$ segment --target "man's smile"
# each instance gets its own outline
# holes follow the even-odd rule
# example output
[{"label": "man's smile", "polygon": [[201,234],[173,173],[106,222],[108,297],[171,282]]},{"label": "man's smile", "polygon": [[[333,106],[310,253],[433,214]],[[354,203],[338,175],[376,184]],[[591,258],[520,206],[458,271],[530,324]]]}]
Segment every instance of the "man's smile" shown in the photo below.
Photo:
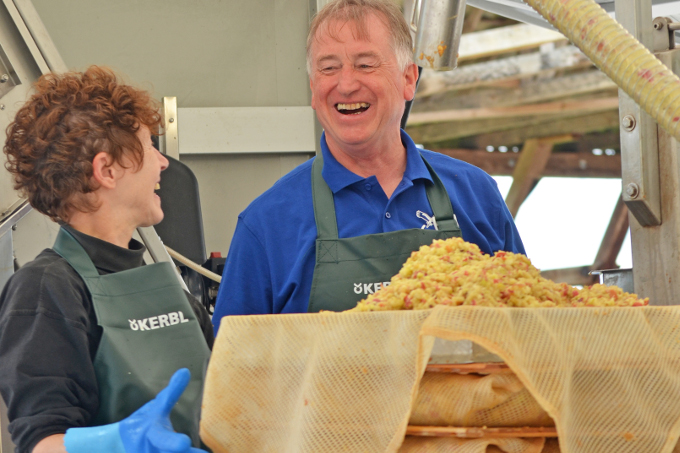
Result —
[{"label": "man's smile", "polygon": [[335,105],[336,109],[343,114],[357,114],[361,113],[365,111],[370,107],[370,103],[361,102],[357,103],[353,103],[349,104],[339,103]]}]

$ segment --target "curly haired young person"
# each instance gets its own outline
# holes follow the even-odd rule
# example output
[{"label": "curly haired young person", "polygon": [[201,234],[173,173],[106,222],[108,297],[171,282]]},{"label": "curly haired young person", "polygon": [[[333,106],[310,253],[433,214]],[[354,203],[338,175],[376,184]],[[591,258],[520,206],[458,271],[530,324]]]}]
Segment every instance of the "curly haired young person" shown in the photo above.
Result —
[{"label": "curly haired young person", "polygon": [[106,451],[110,452],[199,451],[198,425],[203,379],[213,339],[209,315],[195,299],[183,291],[169,262],[143,266],[144,245],[131,238],[136,228],[155,225],[164,218],[160,199],[156,193],[162,173],[169,161],[152,146],[151,137],[158,134],[160,122],[158,106],[146,92],[125,84],[111,70],[92,66],[87,71],[43,75],[34,86],[34,93],[9,125],[4,150],[15,187],[36,209],[61,225],[55,245],[13,274],[0,296],[0,392],[7,405],[11,435],[19,453]]}]

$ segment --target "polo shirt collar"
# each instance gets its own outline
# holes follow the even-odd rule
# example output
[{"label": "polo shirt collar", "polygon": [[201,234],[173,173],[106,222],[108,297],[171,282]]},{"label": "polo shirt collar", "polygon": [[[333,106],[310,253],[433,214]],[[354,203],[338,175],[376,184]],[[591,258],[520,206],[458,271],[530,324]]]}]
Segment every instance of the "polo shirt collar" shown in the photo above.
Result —
[{"label": "polo shirt collar", "polygon": [[[347,187],[355,183],[365,179],[342,166],[335,158],[330,151],[327,145],[324,131],[320,141],[322,155],[324,163],[322,171],[322,175],[331,190],[334,194]],[[419,151],[412,140],[405,131],[400,130],[402,144],[406,147],[407,157],[407,164],[403,179],[412,181],[419,179],[433,180],[422,159]]]},{"label": "polo shirt collar", "polygon": [[419,179],[424,179],[433,182],[432,177],[424,161],[420,152],[413,141],[407,133],[403,129],[400,130],[402,142],[406,148],[407,154],[407,165],[403,178],[412,181]]}]

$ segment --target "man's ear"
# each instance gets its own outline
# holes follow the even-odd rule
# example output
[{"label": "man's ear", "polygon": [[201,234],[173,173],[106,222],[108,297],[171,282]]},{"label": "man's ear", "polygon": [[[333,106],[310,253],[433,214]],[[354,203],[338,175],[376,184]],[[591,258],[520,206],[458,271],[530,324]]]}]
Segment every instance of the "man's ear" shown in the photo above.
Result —
[{"label": "man's ear", "polygon": [[313,83],[312,77],[310,74],[309,78],[311,94],[311,106],[313,110],[316,110],[315,103],[315,99]]},{"label": "man's ear", "polygon": [[114,161],[110,154],[103,152],[99,152],[94,158],[92,163],[93,169],[93,178],[99,187],[103,187],[111,189],[115,187],[118,179],[120,178],[121,174],[124,170],[117,165],[114,165]]},{"label": "man's ear", "polygon": [[414,99],[416,90],[418,78],[418,66],[414,63],[409,63],[404,73],[405,84],[404,89],[404,98],[407,102]]}]

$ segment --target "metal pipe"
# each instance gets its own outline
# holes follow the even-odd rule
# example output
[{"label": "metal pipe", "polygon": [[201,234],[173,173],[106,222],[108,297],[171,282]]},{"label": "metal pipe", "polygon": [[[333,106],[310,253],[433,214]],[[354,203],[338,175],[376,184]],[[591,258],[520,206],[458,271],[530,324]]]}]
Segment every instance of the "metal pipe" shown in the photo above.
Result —
[{"label": "metal pipe", "polygon": [[457,65],[459,44],[462,31],[466,3],[465,0],[422,0],[422,5],[419,11],[415,4],[413,17],[418,13],[418,21],[414,49],[414,61],[420,66],[442,71],[454,69]]}]

